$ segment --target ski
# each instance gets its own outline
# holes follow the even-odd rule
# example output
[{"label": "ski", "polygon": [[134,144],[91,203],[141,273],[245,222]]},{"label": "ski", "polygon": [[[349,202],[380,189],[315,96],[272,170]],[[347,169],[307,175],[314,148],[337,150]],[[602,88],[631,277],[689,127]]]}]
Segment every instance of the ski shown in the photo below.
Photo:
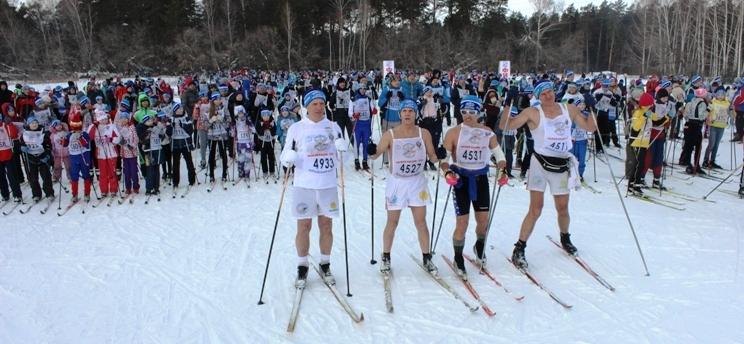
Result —
[{"label": "ski", "polygon": [[41,204],[41,200],[37,200],[39,201],[32,201],[29,205],[28,207],[19,210],[19,211],[21,214],[25,214],[29,212],[34,206],[39,204],[40,202]]},{"label": "ski", "polygon": [[[481,274],[483,274],[496,284],[498,286],[502,288],[506,293],[511,295],[511,291],[498,281],[490,272],[487,268],[480,266],[474,259],[467,255],[463,254],[466,260],[468,260],[473,265],[480,270]],[[517,301],[522,301],[524,298],[524,296],[511,296]]]},{"label": "ski", "polygon": [[10,215],[14,210],[20,206],[21,205],[26,203],[20,202],[14,202],[15,204],[10,208],[2,213],[5,216]]},{"label": "ski", "polygon": [[172,192],[172,199],[175,199],[177,197],[178,191],[178,187],[173,187]]},{"label": "ski", "polygon": [[506,258],[514,267],[516,269],[529,279],[531,282],[544,291],[556,302],[562,306],[566,309],[570,309],[574,306],[566,303],[556,296],[553,292],[548,289],[533,275],[527,270],[518,268],[509,258]]},{"label": "ski", "polygon": [[294,332],[295,326],[297,319],[302,298],[305,287],[295,287],[295,295],[292,307],[289,323],[288,322],[287,332]]},{"label": "ski", "polygon": [[463,305],[467,307],[470,312],[476,312],[480,306],[472,306],[459,294],[448,284],[438,275],[429,273],[419,260],[415,256],[411,255],[410,256],[414,261],[420,267],[433,279],[444,289],[457,300],[461,301]]},{"label": "ski", "polygon": [[553,238],[549,235],[545,236],[559,249],[564,253],[570,257],[578,264],[598,282],[603,286],[609,290],[614,292],[615,288],[610,284],[590,267],[580,256],[576,255],[572,255],[565,251],[559,243]]},{"label": "ski", "polygon": [[63,216],[64,215],[72,208],[81,201],[79,200],[72,202],[63,209],[62,210],[61,212],[57,212],[58,217],[59,216]]},{"label": "ski", "polygon": [[602,192],[596,189],[591,186],[585,181],[583,182],[581,182],[582,187],[585,188],[595,194],[601,194]]},{"label": "ski", "polygon": [[147,194],[144,204],[149,204],[149,202],[153,194],[151,193],[149,194]]},{"label": "ski", "polygon": [[651,203],[665,207],[680,211],[684,211],[686,209],[684,208],[673,204],[667,203],[666,202],[666,201],[661,200],[652,198],[646,195],[631,195],[632,197]]},{"label": "ski", "polygon": [[315,263],[311,262],[313,269],[320,275],[323,282],[330,290],[333,294],[338,302],[355,323],[359,323],[364,321],[364,314],[357,315],[355,311],[352,308],[348,301],[338,290],[334,284],[330,284],[325,282],[323,278],[323,274]]},{"label": "ski", "polygon": [[[495,316],[495,314],[481,298],[470,282],[468,280],[458,277],[463,283],[465,287],[474,299],[479,303],[482,310],[490,317]],[[452,271],[456,273],[456,270],[451,260],[447,256],[443,255],[441,256],[446,263],[452,270]]]},{"label": "ski", "polygon": [[0,204],[0,209],[4,208],[7,205],[11,203],[8,199],[7,201],[3,201],[1,205]]},{"label": "ski", "polygon": [[[45,207],[42,209],[40,211],[41,214],[46,214],[46,213],[54,202],[56,198],[57,197],[52,197],[47,199],[47,203]],[[61,195],[60,196],[61,198]]]},{"label": "ski", "polygon": [[387,271],[389,272],[382,273],[383,277],[383,283],[385,299],[386,307],[388,313],[393,313],[394,309],[393,307],[392,296],[391,284],[392,276],[392,271]]},{"label": "ski", "polygon": [[105,197],[98,198],[95,203],[92,204],[92,208],[96,208],[105,202],[108,197],[109,196],[103,196]]},{"label": "ski", "polygon": [[84,202],[81,205],[81,209],[82,207],[81,212],[83,214],[85,214],[87,206],[90,204],[90,200],[86,201],[82,201]]},{"label": "ski", "polygon": [[106,203],[107,208],[108,207],[111,207],[115,199],[120,198],[118,195],[114,194],[115,195],[111,195]]},{"label": "ski", "polygon": [[213,190],[215,185],[215,181],[211,181],[210,180],[209,185],[207,188],[207,192],[209,193]]},{"label": "ski", "polygon": [[128,198],[130,198],[132,195],[132,193],[128,194],[126,194],[118,200],[117,201],[119,205],[120,205],[126,202]]}]

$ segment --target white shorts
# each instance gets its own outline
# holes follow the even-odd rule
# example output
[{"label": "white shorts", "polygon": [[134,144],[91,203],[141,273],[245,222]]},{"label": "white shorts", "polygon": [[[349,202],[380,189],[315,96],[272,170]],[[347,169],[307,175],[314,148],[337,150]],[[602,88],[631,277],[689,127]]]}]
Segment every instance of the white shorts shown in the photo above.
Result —
[{"label": "white shorts", "polygon": [[527,188],[530,191],[544,192],[549,184],[551,193],[553,196],[560,195],[565,195],[570,193],[568,186],[569,172],[555,173],[545,171],[533,153],[530,160],[530,167],[528,171]]},{"label": "white shorts", "polygon": [[385,194],[386,196],[386,210],[401,210],[407,207],[422,207],[431,204],[431,196],[429,192],[427,180],[423,172],[421,175],[413,177],[397,177],[393,175],[387,177]]},{"label": "white shorts", "polygon": [[338,217],[339,213],[338,191],[336,187],[324,189],[310,189],[294,187],[292,207],[293,215],[298,219],[308,219],[316,217],[320,215],[328,217]]}]

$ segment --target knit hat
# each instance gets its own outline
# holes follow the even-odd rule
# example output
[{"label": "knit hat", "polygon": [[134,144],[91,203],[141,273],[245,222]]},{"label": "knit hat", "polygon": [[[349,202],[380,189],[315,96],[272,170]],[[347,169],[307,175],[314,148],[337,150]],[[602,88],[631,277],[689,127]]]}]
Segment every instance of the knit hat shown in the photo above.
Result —
[{"label": "knit hat", "polygon": [[148,120],[152,119],[152,116],[149,114],[145,114],[142,118],[140,122],[140,123],[144,123],[143,124],[147,122]]},{"label": "knit hat", "polygon": [[418,107],[416,103],[413,101],[409,99],[405,100],[403,100],[400,104],[400,111],[407,108],[410,109],[415,112],[418,111]]},{"label": "knit hat", "polygon": [[178,109],[182,109],[182,107],[180,103],[176,102],[172,107],[172,112],[175,114]]},{"label": "knit hat", "polygon": [[130,116],[130,113],[125,111],[122,111],[117,114],[117,119],[124,119],[129,120]]},{"label": "knit hat", "polygon": [[662,89],[664,89],[670,87],[671,87],[672,84],[671,81],[667,80],[663,80],[660,85]]},{"label": "knit hat", "polygon": [[26,120],[26,124],[29,125],[33,122],[37,122],[38,125],[38,120],[35,116],[31,115],[33,116],[29,116]]},{"label": "knit hat", "polygon": [[325,94],[322,91],[318,90],[311,90],[304,95],[303,104],[304,107],[307,107],[312,101],[316,99],[321,99],[324,103],[326,100]]},{"label": "knit hat", "polygon": [[286,106],[282,106],[280,109],[280,112],[289,112],[290,110],[290,108],[289,107],[285,105]]},{"label": "knit hat", "polygon": [[86,96],[82,96],[79,100],[79,102],[80,106],[84,106],[88,104],[89,102],[89,98]]},{"label": "knit hat", "polygon": [[700,88],[695,89],[694,93],[695,97],[702,98],[706,97],[707,95],[707,91],[704,87],[700,87]]},{"label": "knit hat", "polygon": [[702,81],[702,78],[698,75],[694,75],[691,79],[690,83],[693,84],[698,83],[696,82]]},{"label": "knit hat", "polygon": [[425,93],[430,92],[432,91],[432,87],[430,86],[425,86],[423,89],[423,94],[427,94]]},{"label": "knit hat", "polygon": [[643,93],[640,98],[640,99],[639,103],[641,107],[650,107],[653,105],[654,101],[653,97],[648,93]]},{"label": "knit hat", "polygon": [[656,98],[659,99],[663,98],[664,97],[669,97],[669,92],[664,88],[660,88],[656,93]]},{"label": "knit hat", "polygon": [[245,108],[241,105],[238,105],[234,107],[234,112],[236,115],[240,113],[244,113],[246,112]]},{"label": "knit hat", "polygon": [[267,117],[271,116],[272,112],[272,111],[268,109],[263,109],[265,110],[261,110],[260,115],[261,113],[261,117]]},{"label": "knit hat", "polygon": [[210,95],[209,99],[210,101],[214,101],[220,98],[220,95],[218,93],[214,93]]},{"label": "knit hat", "polygon": [[726,92],[723,88],[719,88],[719,89],[715,91],[715,96],[717,97],[721,96],[725,96]]},{"label": "knit hat", "polygon": [[535,98],[539,98],[542,92],[549,90],[553,90],[553,82],[549,81],[542,81],[535,86],[534,90],[534,94]]},{"label": "knit hat", "polygon": [[108,114],[101,110],[96,110],[95,113],[95,117],[96,121],[101,121],[109,118]]},{"label": "knit hat", "polygon": [[463,98],[460,103],[460,109],[463,110],[471,110],[480,111],[482,106],[480,100],[477,96],[472,95],[468,95],[464,97]]}]

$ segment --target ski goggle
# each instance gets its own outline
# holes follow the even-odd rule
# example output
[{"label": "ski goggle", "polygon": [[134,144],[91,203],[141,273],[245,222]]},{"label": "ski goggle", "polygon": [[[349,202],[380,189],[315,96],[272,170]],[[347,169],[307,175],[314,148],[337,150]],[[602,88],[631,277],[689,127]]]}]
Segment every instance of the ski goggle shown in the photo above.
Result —
[{"label": "ski goggle", "polygon": [[476,110],[467,109],[463,109],[459,112],[463,115],[476,116],[479,116],[480,115],[480,111]]}]

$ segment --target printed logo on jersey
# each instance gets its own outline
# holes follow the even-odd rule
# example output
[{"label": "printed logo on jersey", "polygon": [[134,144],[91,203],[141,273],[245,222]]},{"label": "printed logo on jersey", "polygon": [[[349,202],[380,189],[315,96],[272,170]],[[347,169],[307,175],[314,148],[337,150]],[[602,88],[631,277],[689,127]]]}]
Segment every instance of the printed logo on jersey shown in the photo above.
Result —
[{"label": "printed logo on jersey", "polygon": [[485,136],[485,132],[481,130],[473,130],[472,132],[471,130],[471,135],[468,140],[469,143],[474,144],[478,144],[481,139]]},{"label": "printed logo on jersey", "polygon": [[423,201],[425,201],[429,200],[429,195],[427,191],[421,191],[419,194],[419,199]]},{"label": "printed logo on jersey", "polygon": [[297,213],[303,215],[307,213],[309,207],[308,206],[306,203],[299,203],[296,207]]},{"label": "printed logo on jersey", "polygon": [[554,131],[557,135],[564,136],[570,129],[570,120],[566,120],[556,123],[554,127]]},{"label": "printed logo on jersey", "polygon": [[334,201],[332,201],[329,205],[329,210],[333,212],[338,211],[338,206],[336,202]]},{"label": "printed logo on jersey", "polygon": [[332,140],[332,136],[317,135],[312,138],[312,139],[314,143],[314,149],[317,151],[323,151],[327,150],[330,144],[330,140]]},{"label": "printed logo on jersey", "polygon": [[396,195],[392,195],[394,196],[387,198],[387,203],[390,205],[397,205],[398,203],[398,197]]},{"label": "printed logo on jersey", "polygon": [[406,143],[401,146],[403,153],[402,151],[403,156],[410,159],[415,157],[417,150],[421,147],[420,142],[415,143],[417,144],[410,143]]}]

